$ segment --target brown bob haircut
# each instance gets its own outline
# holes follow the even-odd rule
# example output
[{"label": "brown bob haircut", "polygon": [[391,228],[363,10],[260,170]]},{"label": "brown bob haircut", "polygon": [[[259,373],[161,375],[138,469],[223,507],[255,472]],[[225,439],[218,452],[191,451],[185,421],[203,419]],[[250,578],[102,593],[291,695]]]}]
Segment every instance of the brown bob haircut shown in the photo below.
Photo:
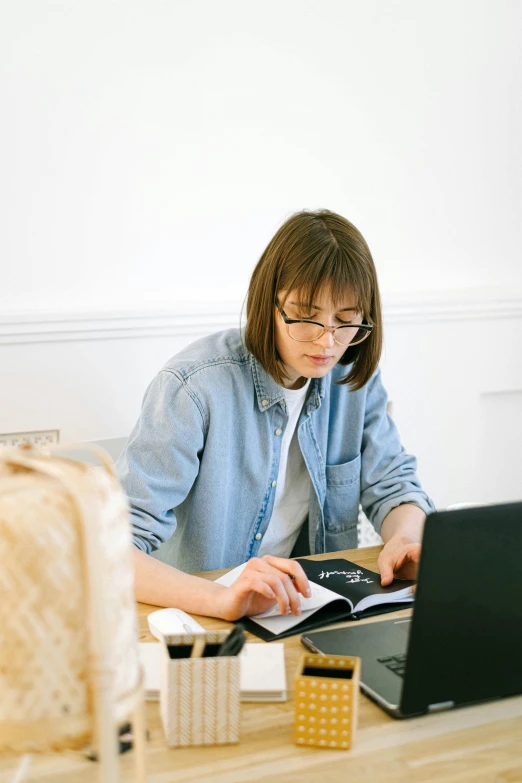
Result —
[{"label": "brown bob haircut", "polygon": [[[283,363],[276,349],[275,336],[276,299],[281,291],[288,293],[297,290],[305,303],[310,306],[318,293],[327,290],[335,305],[340,305],[348,287],[355,294],[363,319],[374,327],[367,339],[355,346],[347,348],[338,363],[350,366],[349,372],[338,382],[357,390],[364,386],[377,368],[382,348],[382,322],[380,298],[375,267],[368,245],[359,231],[345,218],[327,210],[295,212],[280,228],[267,246],[255,268],[249,284],[247,303],[247,322],[245,330],[245,345],[276,382],[282,385],[286,377]],[[284,300],[279,303],[284,307]]]}]

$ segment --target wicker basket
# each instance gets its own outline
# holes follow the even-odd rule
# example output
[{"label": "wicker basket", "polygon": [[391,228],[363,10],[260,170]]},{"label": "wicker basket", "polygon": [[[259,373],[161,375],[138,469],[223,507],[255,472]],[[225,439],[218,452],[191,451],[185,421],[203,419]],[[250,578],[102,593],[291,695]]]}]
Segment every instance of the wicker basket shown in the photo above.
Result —
[{"label": "wicker basket", "polygon": [[[104,466],[99,467],[29,449],[0,450],[0,751],[29,752],[76,747],[88,738],[96,738],[103,766],[117,763],[117,726],[133,712],[137,723],[142,725],[142,680],[138,654],[136,617],[134,601],[128,507],[106,453],[94,448]],[[118,779],[114,768],[105,779]]]}]

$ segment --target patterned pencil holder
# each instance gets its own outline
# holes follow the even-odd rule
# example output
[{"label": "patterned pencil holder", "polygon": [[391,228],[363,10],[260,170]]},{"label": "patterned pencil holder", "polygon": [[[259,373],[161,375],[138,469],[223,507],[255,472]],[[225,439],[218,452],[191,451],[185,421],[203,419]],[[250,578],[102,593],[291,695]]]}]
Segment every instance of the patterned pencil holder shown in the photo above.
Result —
[{"label": "patterned pencil holder", "polygon": [[[203,634],[187,634],[168,636],[162,644],[163,648],[160,694],[160,712],[167,743],[171,747],[230,744],[239,742],[240,676],[240,660],[238,656],[216,656],[217,650],[230,633],[229,630],[207,632]],[[190,657],[193,646],[203,638],[205,642],[204,657]]]},{"label": "patterned pencil holder", "polygon": [[357,723],[360,668],[360,658],[336,655],[329,656],[307,653],[301,657],[295,679],[295,726],[294,737],[296,745],[344,749],[351,748]]}]

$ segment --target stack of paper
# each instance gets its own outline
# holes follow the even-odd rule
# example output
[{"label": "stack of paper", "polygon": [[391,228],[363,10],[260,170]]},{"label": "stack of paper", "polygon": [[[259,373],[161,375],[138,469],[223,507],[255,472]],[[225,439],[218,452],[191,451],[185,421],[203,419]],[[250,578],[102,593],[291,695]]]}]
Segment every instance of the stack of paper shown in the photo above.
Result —
[{"label": "stack of paper", "polygon": [[145,677],[145,700],[159,700],[160,682],[160,658],[161,644],[154,642],[149,643],[139,643],[139,656],[144,669]]},{"label": "stack of paper", "polygon": [[240,679],[241,701],[286,701],[286,679],[284,649],[284,643],[247,643],[240,654],[241,662]]}]

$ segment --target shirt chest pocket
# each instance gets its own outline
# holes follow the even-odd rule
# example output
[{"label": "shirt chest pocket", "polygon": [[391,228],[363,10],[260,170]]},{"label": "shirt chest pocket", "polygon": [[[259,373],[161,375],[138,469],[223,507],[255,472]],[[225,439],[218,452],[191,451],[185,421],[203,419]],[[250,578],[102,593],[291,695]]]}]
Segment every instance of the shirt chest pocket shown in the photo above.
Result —
[{"label": "shirt chest pocket", "polygon": [[360,490],[361,454],[354,459],[344,464],[326,466],[326,495],[324,509],[324,516],[326,529],[332,532],[344,532],[357,526],[360,500]]}]

